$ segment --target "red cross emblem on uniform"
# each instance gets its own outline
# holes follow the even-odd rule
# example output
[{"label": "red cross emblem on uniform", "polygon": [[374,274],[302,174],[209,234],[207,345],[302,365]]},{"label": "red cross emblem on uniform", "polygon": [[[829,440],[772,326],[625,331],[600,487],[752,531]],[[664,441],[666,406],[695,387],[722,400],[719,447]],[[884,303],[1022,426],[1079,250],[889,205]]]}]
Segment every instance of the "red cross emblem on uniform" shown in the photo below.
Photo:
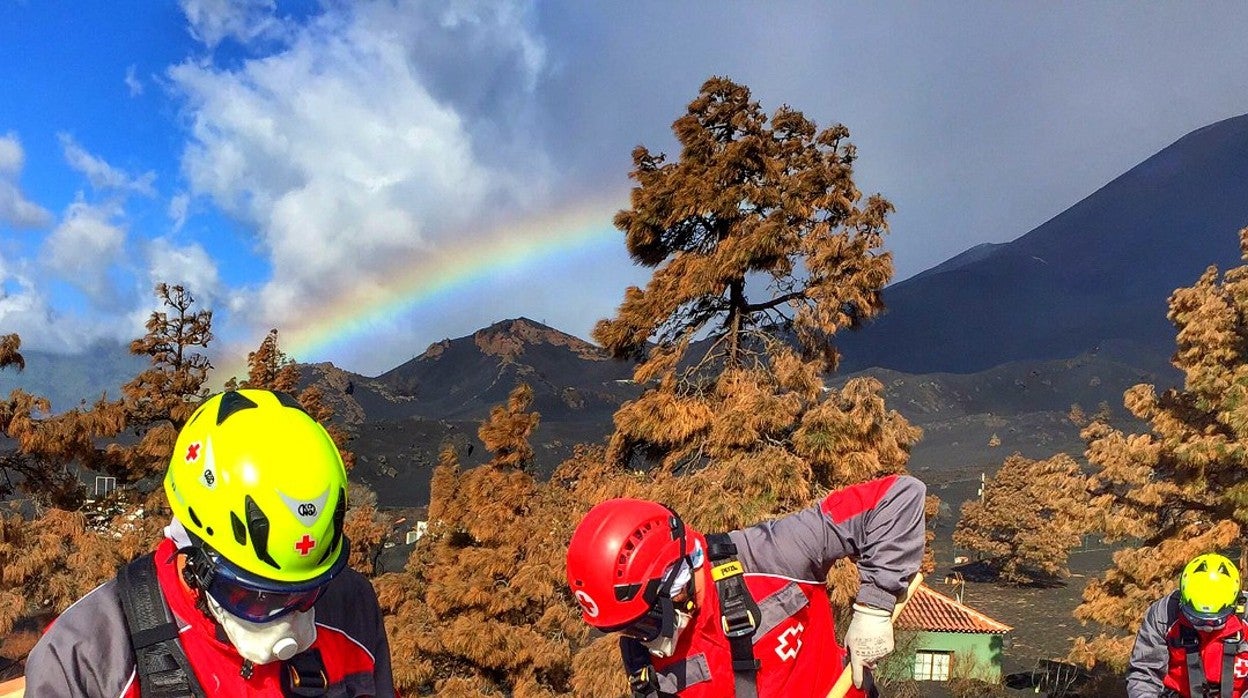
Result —
[{"label": "red cross emblem on uniform", "polygon": [[297,541],[294,546],[302,556],[307,556],[309,553],[317,544],[315,540],[305,533],[301,540]]},{"label": "red cross emblem on uniform", "polygon": [[1234,674],[1235,678],[1248,678],[1248,656],[1241,655],[1236,657],[1234,665]]},{"label": "red cross emblem on uniform", "polygon": [[200,443],[196,442],[188,445],[186,454],[185,461],[190,462],[194,461],[198,459],[198,452],[200,447]]}]

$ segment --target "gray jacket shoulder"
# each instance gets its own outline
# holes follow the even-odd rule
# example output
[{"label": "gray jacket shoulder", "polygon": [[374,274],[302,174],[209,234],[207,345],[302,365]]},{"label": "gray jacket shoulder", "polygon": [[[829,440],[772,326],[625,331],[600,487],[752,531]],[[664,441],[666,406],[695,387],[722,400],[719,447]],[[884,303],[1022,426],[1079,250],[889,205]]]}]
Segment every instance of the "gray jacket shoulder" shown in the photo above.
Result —
[{"label": "gray jacket shoulder", "polygon": [[927,487],[917,478],[903,475],[850,486],[830,493],[817,504],[790,515],[730,533],[746,571],[785,576],[804,581],[822,583],[835,559],[850,557],[858,563],[862,587],[857,600],[890,610],[922,562],[925,524],[923,505]]},{"label": "gray jacket shoulder", "polygon": [[1174,592],[1152,603],[1147,610],[1136,635],[1126,673],[1126,685],[1128,698],[1156,698],[1162,695],[1164,678],[1168,672],[1170,659],[1167,636],[1178,617],[1178,592]]},{"label": "gray jacket shoulder", "polygon": [[26,695],[44,698],[117,698],[134,678],[134,660],[122,604],[115,580],[110,580],[83,597],[58,617],[33,648],[26,662]]}]

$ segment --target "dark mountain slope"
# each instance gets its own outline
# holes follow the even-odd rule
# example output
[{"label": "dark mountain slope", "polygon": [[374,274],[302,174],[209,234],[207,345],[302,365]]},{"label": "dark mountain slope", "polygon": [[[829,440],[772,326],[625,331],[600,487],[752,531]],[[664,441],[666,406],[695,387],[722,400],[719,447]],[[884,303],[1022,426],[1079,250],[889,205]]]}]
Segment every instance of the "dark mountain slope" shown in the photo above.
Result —
[{"label": "dark mountain slope", "polygon": [[1174,331],[1166,319],[1166,299],[1175,288],[1191,285],[1211,263],[1225,269],[1240,262],[1236,232],[1248,222],[1248,116],[1239,116],[1193,132],[1116,179],[1066,211],[1013,242],[988,248],[977,247],[939,266],[884,290],[887,312],[862,331],[839,338],[845,357],[843,370],[854,371],[876,365],[912,373],[949,372],[969,373],[1016,360],[1068,358],[1108,343],[1123,352],[1125,358],[1156,361],[1172,352]]},{"label": "dark mountain slope", "polygon": [[638,394],[631,382],[632,364],[612,360],[601,348],[526,318],[502,321],[466,337],[438,342],[418,357],[374,379],[396,400],[406,401],[406,414],[443,419],[482,419],[492,406],[504,402],[512,388],[520,382],[528,382],[534,390],[534,409],[542,414],[543,421],[587,421],[608,419],[623,400]]}]

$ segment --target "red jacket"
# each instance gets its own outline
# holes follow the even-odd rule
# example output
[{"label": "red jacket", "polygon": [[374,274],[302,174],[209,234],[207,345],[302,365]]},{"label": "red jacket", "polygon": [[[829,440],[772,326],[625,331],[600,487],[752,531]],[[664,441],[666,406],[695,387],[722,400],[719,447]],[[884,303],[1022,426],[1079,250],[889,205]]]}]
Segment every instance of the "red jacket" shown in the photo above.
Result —
[{"label": "red jacket", "polygon": [[[139,687],[122,606],[115,581],[110,581],[83,597],[56,620],[29,655],[26,665],[26,695],[42,698],[139,698]],[[372,584],[349,568],[334,579],[315,607],[317,635],[313,648],[319,648],[330,685],[329,695],[395,697],[384,628]],[[257,666],[248,680],[239,675],[243,660],[218,631],[216,623],[199,611],[190,592],[180,580],[173,541],[164,539],[155,550],[157,575],[165,599],[180,627],[179,640],[206,695],[261,698],[282,696],[278,662]]]},{"label": "red jacket", "polygon": [[[756,681],[758,698],[825,698],[845,666],[845,653],[836,640],[832,612],[825,584],[828,569],[837,558],[856,557],[862,582],[857,601],[890,610],[920,565],[924,546],[923,483],[909,476],[894,476],[835,491],[817,505],[784,518],[730,533],[745,571],[746,587],[759,606],[761,622],[753,637],[754,655],[760,663]],[[661,690],[685,698],[721,698],[735,695],[730,646],[719,625],[719,603],[708,560],[697,572],[702,580],[695,618],[679,638],[673,657],[652,659]],[[704,537],[690,532],[706,550]]]},{"label": "red jacket", "polygon": [[[1182,629],[1191,627],[1179,611],[1177,591],[1154,603],[1149,609],[1137,635],[1127,673],[1127,690],[1129,698],[1154,698],[1165,695],[1170,691],[1186,698],[1190,698],[1186,651],[1181,642]],[[1240,616],[1232,616],[1221,630],[1208,633],[1196,633],[1205,675],[1204,680],[1211,684],[1220,684],[1223,662],[1223,643],[1237,636],[1243,637],[1248,627]],[[1248,697],[1248,651],[1238,651],[1232,666],[1233,698]]]}]

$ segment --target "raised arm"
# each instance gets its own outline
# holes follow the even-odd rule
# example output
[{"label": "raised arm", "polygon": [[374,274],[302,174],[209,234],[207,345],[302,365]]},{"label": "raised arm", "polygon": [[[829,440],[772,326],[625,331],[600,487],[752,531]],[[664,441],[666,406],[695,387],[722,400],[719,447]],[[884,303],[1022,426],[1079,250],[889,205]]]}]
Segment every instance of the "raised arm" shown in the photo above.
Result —
[{"label": "raised arm", "polygon": [[854,559],[859,567],[861,587],[857,597],[859,603],[890,611],[920,566],[924,548],[924,507],[925,485],[915,477],[901,475],[888,477],[851,486],[831,493],[816,505],[791,515],[731,533],[740,557],[748,571],[781,575],[809,581],[822,581],[835,560],[846,557]]}]

